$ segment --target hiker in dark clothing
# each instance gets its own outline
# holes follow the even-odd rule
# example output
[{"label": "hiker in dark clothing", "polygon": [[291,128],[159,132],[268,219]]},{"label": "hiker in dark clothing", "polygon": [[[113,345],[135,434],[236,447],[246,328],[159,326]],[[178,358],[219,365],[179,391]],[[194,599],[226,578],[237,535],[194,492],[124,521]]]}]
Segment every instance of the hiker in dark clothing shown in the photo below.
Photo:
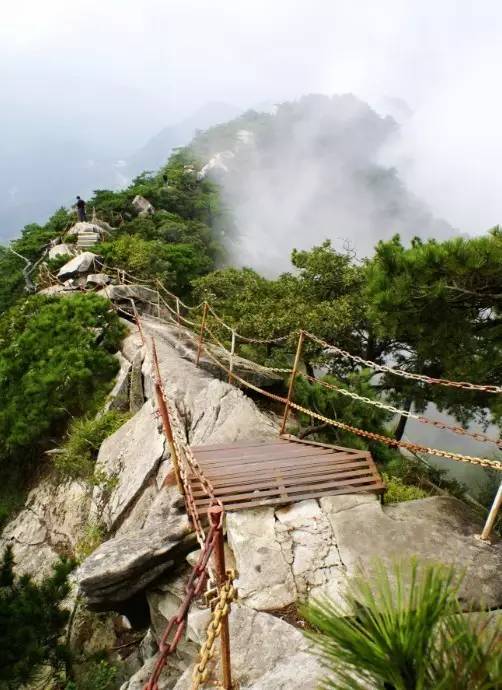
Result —
[{"label": "hiker in dark clothing", "polygon": [[77,203],[76,203],[78,219],[79,222],[86,221],[86,206],[85,201],[80,198],[80,196],[77,196]]}]

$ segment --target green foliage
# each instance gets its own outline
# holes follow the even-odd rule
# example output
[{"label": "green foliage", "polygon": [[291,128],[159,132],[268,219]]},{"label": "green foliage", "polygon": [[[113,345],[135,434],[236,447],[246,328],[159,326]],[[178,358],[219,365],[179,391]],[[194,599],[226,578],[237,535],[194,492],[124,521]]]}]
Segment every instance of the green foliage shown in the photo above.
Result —
[{"label": "green foliage", "polygon": [[92,522],[85,526],[83,535],[77,543],[75,549],[75,559],[80,563],[84,561],[106,538],[106,532],[103,526],[98,522]]},{"label": "green foliage", "polygon": [[65,477],[76,479],[84,479],[91,482],[94,476],[94,468],[100,446],[105,439],[116,431],[127,419],[129,415],[115,411],[109,411],[98,416],[78,418],[73,420],[70,424],[66,440],[62,448],[62,452],[55,456],[54,464],[57,470]]},{"label": "green foliage", "polygon": [[124,329],[106,301],[94,295],[76,295],[66,299],[57,299],[40,296],[31,297],[15,306],[0,319],[0,461],[15,458],[21,465],[36,457],[47,444],[51,435],[61,433],[69,418],[96,409],[110,385],[119,364],[112,353],[116,351]]},{"label": "green foliage", "polygon": [[387,490],[385,494],[385,503],[391,503],[402,502],[424,498],[429,495],[427,492],[417,486],[406,484],[404,482],[401,478],[392,476],[382,471],[382,477],[387,487]]},{"label": "green foliage", "polygon": [[[496,227],[486,235],[469,239],[458,237],[444,242],[415,240],[409,248],[404,248],[398,237],[378,244],[374,258],[368,264],[366,291],[369,316],[377,333],[391,337],[396,343],[394,350],[397,363],[407,368],[437,377],[498,384],[502,376],[502,321],[501,316],[502,294],[502,231]],[[440,409],[448,411],[464,423],[475,419],[482,422],[486,420],[488,407],[497,420],[502,416],[502,408],[497,396],[455,389],[405,384],[394,377],[386,377],[384,385],[402,399],[410,396],[416,409],[424,410],[427,400],[433,400]]]},{"label": "green foliage", "polygon": [[208,272],[212,267],[212,261],[199,246],[188,244],[167,244],[157,240],[145,240],[136,235],[122,235],[116,241],[104,243],[100,247],[100,252],[106,263],[122,268],[141,279],[147,279],[157,278],[167,285],[171,291],[177,291],[181,296],[186,293],[192,280]]},{"label": "green foliage", "polygon": [[69,590],[67,578],[74,564],[63,560],[55,565],[53,574],[37,585],[29,576],[16,577],[13,572],[13,560],[12,551],[9,546],[5,551],[0,568],[0,688],[7,690],[14,690],[27,683],[35,677],[41,666],[52,666],[55,671],[61,667],[67,659],[67,650],[59,641],[68,618],[68,612],[60,607]]},{"label": "green foliage", "polygon": [[72,681],[66,684],[64,690],[114,690],[116,686],[115,682],[117,675],[117,668],[105,660],[101,660],[92,662],[86,665],[85,671],[80,675],[78,684]]},{"label": "green foliage", "polygon": [[360,577],[353,580],[341,606],[327,599],[319,600],[306,607],[304,614],[315,630],[309,634],[316,644],[318,652],[328,671],[323,687],[341,690],[362,690],[370,685],[388,690],[496,690],[502,671],[500,658],[502,629],[495,619],[493,627],[486,625],[488,613],[480,614],[476,622],[463,615],[458,595],[459,582],[452,569],[434,565],[419,566],[413,561],[404,565],[397,564],[390,570],[385,563],[376,564],[370,577]]}]

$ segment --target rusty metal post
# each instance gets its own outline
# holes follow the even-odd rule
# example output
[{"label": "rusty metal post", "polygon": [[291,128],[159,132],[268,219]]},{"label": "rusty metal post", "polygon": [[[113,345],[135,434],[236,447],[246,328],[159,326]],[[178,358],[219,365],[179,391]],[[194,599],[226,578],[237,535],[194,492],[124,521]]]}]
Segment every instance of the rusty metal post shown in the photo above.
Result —
[{"label": "rusty metal post", "polygon": [[179,464],[180,460],[178,456],[175,444],[168,410],[164,397],[160,376],[160,371],[155,343],[152,337],[152,356],[155,372],[155,388],[158,407],[162,422],[164,432],[169,444],[175,477],[178,488],[183,496],[185,495],[184,487],[181,478]]},{"label": "rusty metal post", "polygon": [[208,306],[207,302],[204,302],[204,307],[203,311],[201,327],[199,340],[196,361],[196,365],[199,366],[200,356],[202,351],[202,347],[205,328],[208,310]]},{"label": "rusty metal post", "polygon": [[135,303],[133,299],[129,299],[132,305],[135,322],[140,335],[141,339],[143,345],[146,345],[144,334],[142,328],[140,321],[139,315],[137,311]]},{"label": "rusty metal post", "polygon": [[482,541],[489,542],[491,541],[491,533],[495,524],[499,511],[502,505],[502,480],[499,485],[497,493],[495,497],[483,530],[481,534],[478,538]]},{"label": "rusty metal post", "polygon": [[303,344],[304,336],[304,331],[300,329],[300,331],[295,358],[290,378],[288,392],[287,401],[285,405],[284,413],[281,427],[280,431],[280,435],[284,434],[286,426],[289,413],[289,403],[290,403],[293,390],[294,382],[296,377]]},{"label": "rusty metal post", "polygon": [[[214,559],[217,582],[217,586],[220,587],[226,582],[226,574],[224,544],[223,529],[222,521],[223,517],[223,509],[219,506],[215,506],[209,509],[209,516],[212,526],[221,525],[217,532],[217,537],[214,552]],[[222,617],[221,622],[221,631],[220,635],[221,643],[222,687],[226,690],[232,690],[231,666],[230,655],[230,637],[228,621],[228,614]]]}]

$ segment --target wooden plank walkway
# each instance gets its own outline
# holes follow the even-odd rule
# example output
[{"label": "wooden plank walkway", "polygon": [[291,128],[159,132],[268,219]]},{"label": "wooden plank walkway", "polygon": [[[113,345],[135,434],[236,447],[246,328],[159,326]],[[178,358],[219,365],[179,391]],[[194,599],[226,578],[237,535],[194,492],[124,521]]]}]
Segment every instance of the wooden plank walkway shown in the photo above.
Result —
[{"label": "wooden plank walkway", "polygon": [[[244,441],[228,444],[191,447],[193,452],[204,474],[214,487],[216,496],[220,499],[228,512],[266,505],[285,504],[302,500],[332,495],[371,491],[382,494],[386,489],[369,452],[297,439],[288,435],[271,441]],[[209,500],[197,479],[192,476],[190,480],[199,515],[205,514],[209,505]]]}]

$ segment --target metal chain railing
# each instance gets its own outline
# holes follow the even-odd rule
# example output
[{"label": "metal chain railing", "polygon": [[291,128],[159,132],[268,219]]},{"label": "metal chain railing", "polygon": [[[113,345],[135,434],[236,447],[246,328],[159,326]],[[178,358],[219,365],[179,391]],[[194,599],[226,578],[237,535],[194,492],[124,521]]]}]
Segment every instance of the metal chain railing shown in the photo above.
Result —
[{"label": "metal chain railing", "polygon": [[480,432],[472,432],[457,426],[453,426],[395,407],[387,403],[360,395],[354,392],[339,386],[334,385],[316,377],[301,373],[299,375],[311,382],[322,386],[350,398],[379,408],[400,416],[404,416],[435,427],[443,430],[447,430],[457,434],[467,436],[481,442],[487,442],[492,443],[500,447],[502,446],[502,440],[496,440]]},{"label": "metal chain railing", "polygon": [[208,680],[209,672],[209,662],[213,659],[215,651],[214,649],[215,643],[222,631],[223,621],[227,618],[230,611],[230,605],[236,599],[237,591],[233,585],[235,574],[233,570],[227,570],[225,582],[220,588],[218,596],[214,601],[212,605],[213,610],[211,619],[206,630],[206,638],[199,652],[199,659],[193,670],[191,690],[196,690]]},{"label": "metal chain railing", "polygon": [[494,385],[485,385],[459,381],[451,381],[447,379],[437,378],[415,373],[381,364],[363,358],[335,346],[305,330],[305,336],[320,345],[324,348],[358,363],[364,366],[378,371],[429,384],[468,390],[473,390],[497,394],[502,393],[502,387]]},{"label": "metal chain railing", "polygon": [[186,629],[187,618],[191,604],[196,599],[201,596],[206,585],[208,577],[207,567],[216,545],[218,534],[222,529],[222,523],[216,525],[212,525],[205,541],[196,565],[193,567],[185,588],[185,595],[176,613],[172,616],[167,625],[159,644],[159,655],[149,680],[144,686],[144,690],[158,690],[158,681],[169,656],[174,653],[182,639]]}]

